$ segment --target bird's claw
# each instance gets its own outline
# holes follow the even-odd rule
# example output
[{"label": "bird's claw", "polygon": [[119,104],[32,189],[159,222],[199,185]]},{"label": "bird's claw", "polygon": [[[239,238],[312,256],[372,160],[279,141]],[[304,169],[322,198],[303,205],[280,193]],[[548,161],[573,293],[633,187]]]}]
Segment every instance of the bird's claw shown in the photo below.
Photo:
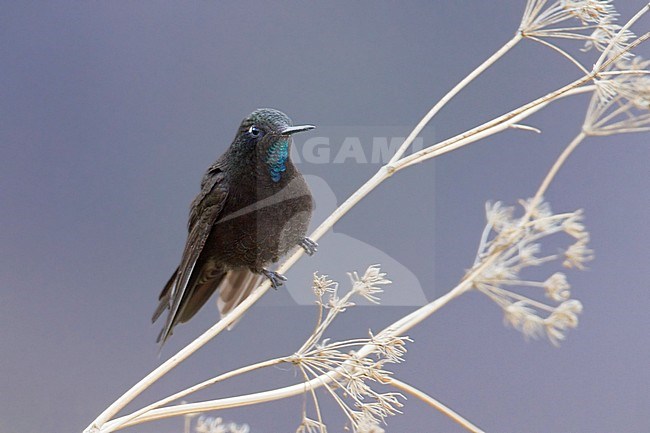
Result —
[{"label": "bird's claw", "polygon": [[303,238],[299,244],[305,251],[307,254],[311,256],[317,251],[318,245],[316,242],[306,237],[304,238]]},{"label": "bird's claw", "polygon": [[276,291],[280,285],[281,287],[287,279],[285,276],[277,272],[268,270],[267,269],[263,269],[262,268],[261,273],[269,279],[271,283],[271,285]]}]

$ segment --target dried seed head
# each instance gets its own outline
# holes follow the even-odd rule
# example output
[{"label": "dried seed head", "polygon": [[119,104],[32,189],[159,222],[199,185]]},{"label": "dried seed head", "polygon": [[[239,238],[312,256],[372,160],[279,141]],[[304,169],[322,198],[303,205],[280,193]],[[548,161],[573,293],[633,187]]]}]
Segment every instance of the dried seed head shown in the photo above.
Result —
[{"label": "dried seed head", "polygon": [[555,273],[544,282],[544,287],[546,296],[553,301],[560,302],[568,300],[570,296],[570,285],[567,281],[566,274],[559,272]]},{"label": "dried seed head", "polygon": [[[482,238],[473,268],[468,271],[468,275],[473,275],[472,287],[487,296],[504,310],[504,323],[523,333],[524,337],[536,339],[545,336],[554,344],[558,344],[571,324],[577,324],[577,301],[570,299],[570,286],[564,273],[556,272],[543,281],[521,279],[522,272],[526,267],[540,266],[548,263],[562,261],[565,266],[583,269],[585,263],[593,257],[592,252],[587,246],[589,235],[583,223],[583,214],[582,210],[555,215],[547,203],[529,199],[520,201],[523,211],[523,217],[515,217],[513,209],[504,207],[499,203],[486,206],[487,225]],[[541,245],[544,238],[563,232],[576,240],[563,254],[543,255]],[[552,306],[533,299],[528,293],[534,288],[542,289],[545,296],[552,301],[562,303],[558,306]],[[518,286],[524,294],[513,291]],[[573,311],[567,306],[575,306]],[[574,313],[568,316],[567,311]]]}]

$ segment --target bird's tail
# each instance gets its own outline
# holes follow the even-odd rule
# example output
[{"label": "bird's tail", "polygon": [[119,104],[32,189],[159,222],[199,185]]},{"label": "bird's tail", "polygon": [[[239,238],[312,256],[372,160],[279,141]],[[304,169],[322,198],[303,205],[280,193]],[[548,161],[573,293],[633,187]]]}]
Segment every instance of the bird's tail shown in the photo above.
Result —
[{"label": "bird's tail", "polygon": [[[263,275],[254,273],[247,269],[230,270],[221,281],[219,288],[219,297],[217,301],[217,305],[222,318],[234,308],[240,304],[243,300],[249,296],[252,291],[262,283]],[[229,325],[228,330],[232,329],[237,322],[235,322]]]},{"label": "bird's tail", "polygon": [[151,319],[152,323],[156,322],[159,317],[169,307],[170,303],[171,290],[177,277],[178,267],[171,276],[161,292],[159,296],[159,303]]},{"label": "bird's tail", "polygon": [[[196,280],[190,283],[179,301],[179,306],[176,313],[168,318],[157,340],[162,345],[172,333],[175,325],[179,323],[184,323],[190,320],[208,300],[212,295],[225,277],[226,273],[210,267],[206,266]],[[159,304],[152,317],[152,322],[155,322],[165,310],[171,308],[176,284],[178,268],[172,275],[159,296]]]},{"label": "bird's tail", "polygon": [[[221,318],[242,302],[262,282],[263,276],[252,272],[246,268],[240,270],[233,270],[226,273],[215,272],[211,273],[210,278],[199,278],[197,282],[187,294],[187,298],[181,302],[182,307],[176,317],[167,319],[172,321],[168,332],[164,332],[169,328],[164,326],[156,342],[163,343],[171,334],[176,323],[184,323],[191,319],[208,300],[215,291],[219,289],[219,296],[217,303]],[[171,306],[171,298],[178,273],[178,268],[171,276],[159,296],[159,303],[152,317],[153,323]],[[232,329],[236,322],[230,325],[227,329]]]}]

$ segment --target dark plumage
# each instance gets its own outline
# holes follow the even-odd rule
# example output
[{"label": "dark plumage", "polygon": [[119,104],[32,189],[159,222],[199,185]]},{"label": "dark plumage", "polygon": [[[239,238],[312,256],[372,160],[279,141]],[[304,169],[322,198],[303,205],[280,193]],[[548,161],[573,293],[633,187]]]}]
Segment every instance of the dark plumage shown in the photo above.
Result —
[{"label": "dark plumage", "polygon": [[207,171],[201,183],[201,191],[191,205],[188,227],[189,233],[180,264],[169,280],[159,296],[160,302],[153,316],[153,322],[168,308],[169,314],[157,341],[164,343],[171,334],[175,325],[189,320],[205,303],[216,290],[220,288],[219,309],[223,316],[242,301],[260,282],[262,276],[268,277],[275,288],[286,279],[266,267],[299,244],[311,255],[317,245],[305,237],[312,211],[312,196],[306,183],[290,159],[291,134],[312,129],[312,125],[292,126],[291,120],[282,112],[272,109],[259,109],[243,120],[230,147]]}]

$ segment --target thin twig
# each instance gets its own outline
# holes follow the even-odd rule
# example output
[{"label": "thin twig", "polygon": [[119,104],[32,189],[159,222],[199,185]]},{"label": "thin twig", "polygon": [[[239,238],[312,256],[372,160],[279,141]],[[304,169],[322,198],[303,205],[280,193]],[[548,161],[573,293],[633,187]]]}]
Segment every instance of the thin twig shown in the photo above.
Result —
[{"label": "thin twig", "polygon": [[589,75],[589,71],[579,62],[575,58],[559,47],[544,40],[533,36],[526,36],[530,39],[535,41],[556,51],[569,60],[582,71],[585,75]]},{"label": "thin twig", "polygon": [[568,157],[582,141],[586,138],[586,134],[584,132],[580,132],[563,151],[553,165],[541,184],[530,204],[529,210],[524,218],[529,217],[531,212],[538,205],[553,179]]},{"label": "thin twig", "polygon": [[515,36],[491,56],[468,75],[453,88],[437,103],[431,109],[420,121],[401,145],[389,162],[389,164],[399,160],[418,135],[437,113],[458,93],[472,81],[516,45],[522,38],[521,32],[517,32]]},{"label": "thin twig", "polygon": [[408,384],[394,378],[391,378],[388,384],[393,386],[398,389],[419,399],[444,414],[469,431],[475,433],[484,433],[484,431],[454,411],[437,400],[418,389]]},{"label": "thin twig", "polygon": [[277,358],[243,367],[233,370],[190,387],[158,401],[130,414],[109,422],[102,429],[102,431],[109,432],[118,430],[124,427],[129,422],[148,412],[158,408],[209,386],[220,382],[238,375],[246,373],[255,370],[287,362],[287,358]]},{"label": "thin twig", "polygon": [[607,46],[603,51],[594,66],[594,70],[601,69],[602,66],[605,66],[604,63],[611,51],[616,45],[623,36],[628,29],[646,13],[650,10],[650,2],[649,2],[634,15],[617,33],[611,40]]}]

